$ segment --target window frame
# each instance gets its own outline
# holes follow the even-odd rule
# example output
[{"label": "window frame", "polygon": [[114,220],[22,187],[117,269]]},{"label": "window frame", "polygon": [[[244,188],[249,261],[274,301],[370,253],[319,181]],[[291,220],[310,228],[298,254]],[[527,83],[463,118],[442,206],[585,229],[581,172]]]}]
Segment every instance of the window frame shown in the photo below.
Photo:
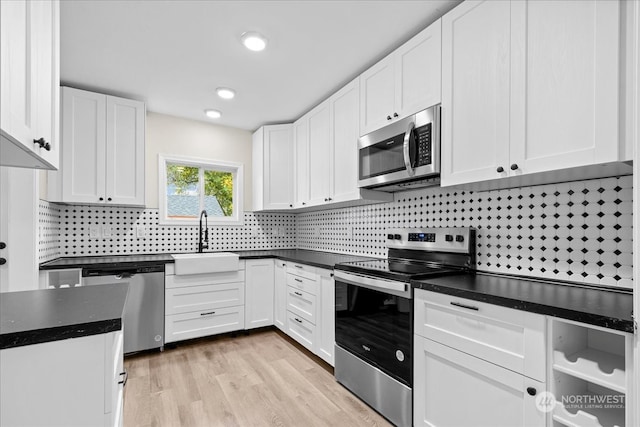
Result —
[{"label": "window frame", "polygon": [[[210,159],[205,159],[176,155],[158,154],[158,161],[159,221],[160,225],[178,226],[183,225],[199,225],[199,218],[187,219],[171,219],[167,217],[167,174],[166,172],[167,164],[176,164],[200,168],[199,175],[201,178],[204,170],[212,170],[216,171],[229,172],[233,174],[233,215],[228,217],[216,217],[208,216],[208,225],[228,226],[239,225],[243,225],[244,221],[243,199],[244,195],[243,164],[239,163]],[[200,206],[203,206],[204,190],[204,180],[199,179],[199,188]]]}]

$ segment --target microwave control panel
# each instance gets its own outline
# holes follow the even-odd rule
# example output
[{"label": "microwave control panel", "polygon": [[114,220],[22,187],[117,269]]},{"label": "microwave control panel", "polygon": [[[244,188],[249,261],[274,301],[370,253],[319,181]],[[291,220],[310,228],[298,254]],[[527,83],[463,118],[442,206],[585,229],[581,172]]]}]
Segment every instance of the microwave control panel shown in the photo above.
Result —
[{"label": "microwave control panel", "polygon": [[431,122],[422,126],[418,127],[414,129],[414,136],[416,139],[417,154],[416,163],[414,167],[417,167],[432,164],[431,136]]}]

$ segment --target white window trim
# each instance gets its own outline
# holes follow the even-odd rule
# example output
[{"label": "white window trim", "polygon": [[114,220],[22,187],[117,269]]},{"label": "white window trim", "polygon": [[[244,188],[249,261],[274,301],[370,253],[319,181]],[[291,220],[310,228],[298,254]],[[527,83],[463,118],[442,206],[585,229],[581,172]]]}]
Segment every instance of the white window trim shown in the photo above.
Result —
[{"label": "white window trim", "polygon": [[[230,226],[239,225],[243,225],[244,221],[243,199],[244,197],[243,164],[239,163],[216,160],[174,155],[158,154],[158,165],[159,179],[158,183],[159,191],[159,223],[162,225],[198,225],[200,218],[178,220],[167,218],[166,203],[166,187],[167,183],[166,168],[166,163],[176,163],[208,169],[231,172],[234,176],[233,196],[234,204],[234,212],[232,216],[228,217],[208,217],[208,225],[226,225]],[[200,194],[204,194],[204,189],[200,188]]]}]

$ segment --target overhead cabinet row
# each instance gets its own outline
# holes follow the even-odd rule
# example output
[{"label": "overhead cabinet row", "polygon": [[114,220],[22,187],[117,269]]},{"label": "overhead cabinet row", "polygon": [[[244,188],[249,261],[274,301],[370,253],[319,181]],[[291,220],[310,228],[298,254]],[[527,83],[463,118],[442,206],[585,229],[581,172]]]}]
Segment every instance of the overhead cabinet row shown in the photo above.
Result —
[{"label": "overhead cabinet row", "polygon": [[[255,193],[260,201],[253,206],[257,210],[301,209],[387,201],[381,192],[365,192],[358,188],[358,138],[434,105],[441,104],[441,186],[466,185],[480,188],[528,185],[631,173],[630,159],[637,136],[638,111],[638,58],[640,47],[638,2],[618,1],[475,1],[467,0],[404,44],[291,125],[264,126],[254,136]],[[272,128],[279,133],[279,138],[268,140]]]}]

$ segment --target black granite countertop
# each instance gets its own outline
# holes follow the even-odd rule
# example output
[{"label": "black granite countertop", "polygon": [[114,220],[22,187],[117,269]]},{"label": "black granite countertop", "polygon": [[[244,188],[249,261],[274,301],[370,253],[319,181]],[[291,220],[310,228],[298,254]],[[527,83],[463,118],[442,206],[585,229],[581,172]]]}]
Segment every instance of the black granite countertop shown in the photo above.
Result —
[{"label": "black granite countertop", "polygon": [[[162,263],[173,263],[174,261],[170,254],[153,254],[143,255],[134,254],[130,255],[79,257],[68,257],[60,258],[40,264],[40,270],[48,270],[72,268],[101,267],[145,267]],[[286,261],[299,262],[317,267],[331,269],[338,263],[364,260],[372,258],[367,257],[299,249],[275,249],[273,250],[251,250],[229,251],[238,254],[241,259],[279,258]]]},{"label": "black granite countertop", "polygon": [[133,254],[131,255],[103,256],[79,257],[65,257],[59,258],[46,262],[40,264],[40,270],[47,270],[90,267],[96,266],[105,267],[147,267],[152,265],[156,265],[160,263],[173,263],[174,261],[170,254]]},{"label": "black granite countertop", "polygon": [[462,275],[453,275],[410,282],[413,287],[512,308],[566,319],[631,333],[634,331],[632,315],[633,303],[633,295],[632,291],[586,286],[578,284],[565,284],[561,282],[532,279],[487,273],[474,273]]},{"label": "black granite countertop", "polygon": [[105,285],[13,292],[0,293],[0,349],[4,349],[47,342],[106,333],[122,329],[122,315],[128,291],[128,285],[123,283]]}]

